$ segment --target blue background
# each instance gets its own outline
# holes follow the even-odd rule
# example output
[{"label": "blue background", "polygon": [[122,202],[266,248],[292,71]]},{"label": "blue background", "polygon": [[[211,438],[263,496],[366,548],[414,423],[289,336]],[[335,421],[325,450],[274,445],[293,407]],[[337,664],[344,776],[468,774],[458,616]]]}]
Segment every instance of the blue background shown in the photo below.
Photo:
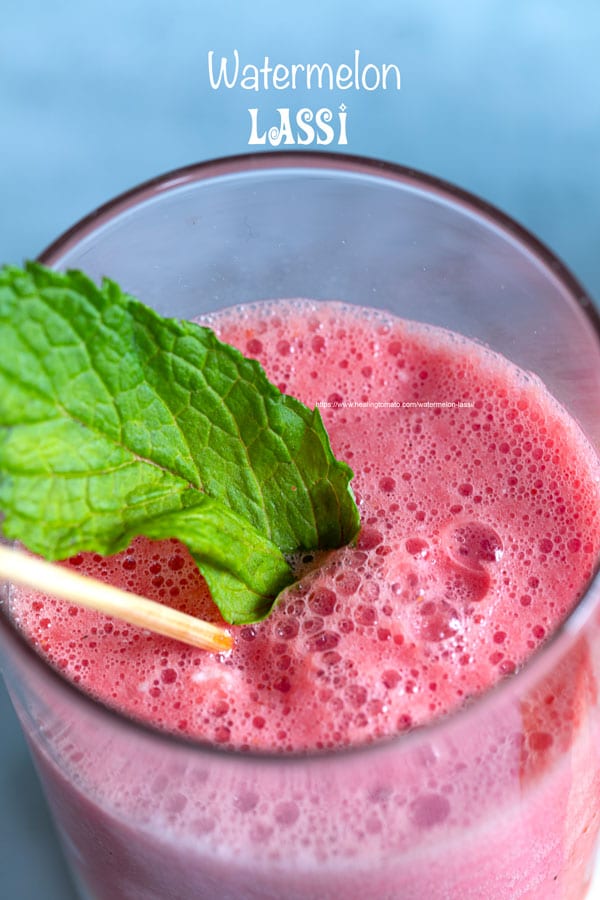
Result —
[{"label": "blue background", "polygon": [[[267,0],[213,4],[180,0],[3,0],[0,30],[0,261],[20,262],[33,256],[73,222],[114,195],[161,172],[196,161],[248,151],[249,106],[259,106],[266,126],[275,106],[348,106],[348,152],[389,159],[448,179],[494,203],[536,233],[569,265],[594,298],[600,298],[600,9],[597,0],[421,0],[413,3],[373,0],[360,6],[313,0],[292,7]],[[74,896],[27,753],[4,690],[0,688],[1,765],[0,770],[0,894],[21,900],[69,900]],[[229,56],[236,47],[243,62],[261,63],[267,53],[273,63],[350,63],[357,47],[364,62],[398,64],[402,74],[401,92],[284,92],[255,95],[241,90],[212,90],[208,81],[207,52]]]}]

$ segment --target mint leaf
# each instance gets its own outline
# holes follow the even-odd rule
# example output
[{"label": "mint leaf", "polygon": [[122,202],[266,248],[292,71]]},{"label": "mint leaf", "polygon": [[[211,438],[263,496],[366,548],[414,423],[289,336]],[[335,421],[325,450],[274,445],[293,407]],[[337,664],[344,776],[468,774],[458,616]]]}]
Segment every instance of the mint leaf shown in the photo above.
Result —
[{"label": "mint leaf", "polygon": [[58,273],[30,263],[25,271],[9,266],[0,270],[0,505],[4,512],[3,532],[49,559],[61,559],[87,549],[107,555],[125,548],[134,535],[181,538],[190,547],[225,619],[248,623],[264,616],[281,590],[294,579],[283,555],[301,550],[329,549],[349,542],[359,530],[358,512],[349,487],[351,470],[333,457],[321,416],[272,386],[259,364],[219,341],[211,330],[185,321],[165,319],[106,280],[98,287],[80,272]]}]

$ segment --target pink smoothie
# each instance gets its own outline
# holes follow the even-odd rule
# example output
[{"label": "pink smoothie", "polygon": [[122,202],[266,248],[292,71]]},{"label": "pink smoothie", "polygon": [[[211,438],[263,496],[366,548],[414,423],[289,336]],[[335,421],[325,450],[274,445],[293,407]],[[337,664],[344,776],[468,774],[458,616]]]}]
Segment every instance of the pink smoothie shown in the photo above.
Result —
[{"label": "pink smoothie", "polygon": [[[319,404],[336,455],[350,463],[363,526],[357,545],[334,552],[314,570],[308,553],[302,562],[309,572],[284,595],[266,622],[236,629],[235,650],[222,657],[204,653],[42,596],[16,591],[10,608],[14,619],[40,652],[84,690],[127,715],[172,732],[238,750],[290,752],[346,748],[407,732],[471,703],[477,695],[516,672],[572,609],[588,583],[600,549],[600,463],[581,431],[538,380],[483,347],[451,333],[340,304],[291,302],[241,307],[204,320],[224,339],[261,361],[273,382],[311,406]],[[572,745],[583,714],[580,692],[596,690],[587,648],[580,647],[568,676],[560,672],[544,685],[544,697],[522,707],[511,728],[474,736],[466,760],[440,755],[424,791],[419,767],[381,775],[380,783],[358,786],[348,794],[345,829],[330,824],[318,847],[311,836],[324,823],[293,794],[261,804],[251,784],[241,793],[247,831],[234,823],[235,811],[217,818],[192,798],[193,787],[184,780],[166,790],[178,851],[194,873],[195,857],[187,855],[191,828],[197,841],[240,849],[248,839],[268,846],[274,828],[290,854],[333,866],[333,881],[277,880],[281,856],[271,848],[272,879],[257,893],[245,893],[234,871],[224,896],[323,897],[344,897],[578,897],[583,875],[572,892],[560,872],[573,848],[563,826],[570,814],[572,772],[559,761]],[[138,539],[128,551],[110,559],[81,554],[68,565],[216,622],[220,619],[190,556],[176,541],[157,543]],[[538,791],[518,823],[509,819],[479,846],[472,837],[471,857],[479,860],[476,873],[460,875],[452,845],[393,876],[363,883],[359,871],[345,888],[339,860],[356,859],[357,847],[373,861],[402,853],[440,828],[465,829],[483,807],[499,807],[516,785],[519,792],[554,765],[558,773],[548,792]],[[472,756],[481,760],[493,745],[498,770],[461,795],[458,787]],[[169,866],[155,835],[140,852]],[[522,892],[514,879],[516,866],[534,866]],[[362,790],[375,792],[372,811],[366,815]],[[531,845],[517,847],[519,828]],[[78,812],[92,818],[98,812],[86,806]],[[544,824],[552,812],[556,832]],[[156,896],[122,892],[110,896]],[[114,797],[123,786],[114,780]]]}]

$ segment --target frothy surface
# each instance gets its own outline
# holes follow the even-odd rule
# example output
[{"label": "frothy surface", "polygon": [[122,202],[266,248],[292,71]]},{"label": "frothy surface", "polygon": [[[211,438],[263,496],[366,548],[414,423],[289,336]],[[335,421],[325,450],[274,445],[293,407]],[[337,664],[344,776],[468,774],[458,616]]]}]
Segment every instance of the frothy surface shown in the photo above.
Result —
[{"label": "frothy surface", "polygon": [[[216,657],[30,592],[16,592],[11,611],[25,633],[56,666],[88,691],[126,712],[165,728],[236,747],[285,751],[350,745],[403,731],[451,710],[515,670],[561,620],[583,591],[600,548],[600,466],[596,456],[575,424],[535,379],[483,348],[456,335],[340,304],[287,303],[240,307],[207,320],[221,337],[262,362],[271,380],[309,405],[320,404],[335,454],[352,465],[363,527],[357,547],[339,550],[287,594],[266,622],[239,629],[235,649],[229,656]],[[81,570],[215,621],[220,620],[188,551],[175,542],[156,543],[138,539],[129,551],[110,559],[84,554],[69,563]]]}]

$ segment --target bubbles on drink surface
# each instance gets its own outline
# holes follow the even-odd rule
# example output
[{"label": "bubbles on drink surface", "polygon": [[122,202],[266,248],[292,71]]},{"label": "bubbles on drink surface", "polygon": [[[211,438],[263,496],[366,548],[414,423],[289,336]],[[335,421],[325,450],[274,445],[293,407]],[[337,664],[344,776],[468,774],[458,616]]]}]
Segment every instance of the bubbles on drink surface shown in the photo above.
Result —
[{"label": "bubbles on drink surface", "polygon": [[[600,546],[598,463],[579,432],[534,378],[524,375],[488,351],[457,336],[350,307],[292,302],[238,309],[208,319],[220,336],[261,361],[272,381],[309,404],[326,403],[321,410],[335,453],[355,469],[353,487],[361,510],[362,530],[356,545],[326,555],[319,569],[312,554],[301,554],[304,578],[284,595],[267,621],[237,629],[236,649],[228,656],[216,657],[41,597],[17,611],[25,630],[70,678],[128,713],[150,720],[160,727],[239,749],[329,749],[402,733],[454,709],[513,671],[542,643],[583,590]],[[71,565],[215,622],[219,616],[187,551],[173,542],[154,543],[138,539],[129,551],[114,558],[78,557]],[[448,801],[434,790],[408,809],[415,823],[441,821]],[[281,810],[282,821],[292,818],[292,810]],[[561,717],[560,697],[551,711]],[[535,733],[551,733],[542,721]]]}]

